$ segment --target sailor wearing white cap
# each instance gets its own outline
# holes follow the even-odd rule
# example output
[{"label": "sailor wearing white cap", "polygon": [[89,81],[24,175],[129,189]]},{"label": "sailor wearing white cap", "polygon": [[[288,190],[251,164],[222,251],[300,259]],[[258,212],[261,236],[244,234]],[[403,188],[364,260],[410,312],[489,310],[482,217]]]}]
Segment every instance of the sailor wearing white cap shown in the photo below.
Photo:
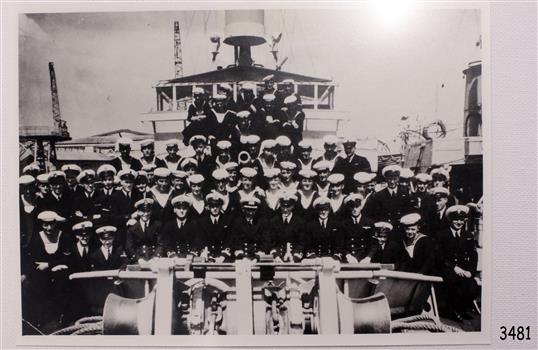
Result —
[{"label": "sailor wearing white cap", "polygon": [[50,187],[50,192],[45,195],[42,200],[40,199],[38,203],[38,212],[49,210],[56,212],[59,215],[66,218],[70,217],[72,213],[72,202],[73,196],[72,192],[66,190],[66,176],[64,172],[56,170],[58,171],[51,171],[48,176],[48,180]]},{"label": "sailor wearing white cap", "polygon": [[240,92],[237,97],[237,103],[236,103],[238,111],[244,110],[248,110],[253,113],[257,113],[257,109],[254,103],[256,98],[257,88],[256,84],[249,82],[241,82]]},{"label": "sailor wearing white cap", "polygon": [[189,195],[191,199],[193,209],[194,209],[193,213],[198,217],[204,213],[205,205],[205,201],[203,192],[205,179],[203,175],[199,174],[194,174],[186,178],[190,186],[191,192]]},{"label": "sailor wearing white cap", "polygon": [[36,181],[34,177],[30,175],[23,175],[19,177],[20,190],[19,203],[21,243],[21,248],[25,249],[30,241],[35,231],[34,225],[35,217],[34,211],[37,205],[38,198],[43,198],[36,195]]},{"label": "sailor wearing white cap", "polygon": [[90,169],[85,169],[76,177],[81,186],[81,191],[73,195],[72,208],[74,215],[80,218],[87,218],[96,220],[101,218],[101,199],[95,190],[95,180],[96,175],[94,171]]},{"label": "sailor wearing white cap", "polygon": [[228,163],[228,162],[232,161],[231,156],[231,149],[232,145],[230,141],[226,140],[221,140],[216,143],[216,154],[215,165],[217,169],[222,168],[223,168],[224,164]]},{"label": "sailor wearing white cap", "polygon": [[323,139],[324,153],[319,157],[314,160],[314,164],[315,164],[321,161],[326,161],[330,163],[329,171],[333,171],[334,166],[339,156],[338,153],[338,144],[337,146],[338,138],[334,135],[326,135]]},{"label": "sailor wearing white cap", "polygon": [[156,167],[164,167],[167,165],[163,161],[155,156],[155,143],[153,139],[145,139],[140,142],[140,146],[142,154],[140,161],[143,167],[146,165],[152,165]]},{"label": "sailor wearing white cap", "polygon": [[403,190],[410,194],[414,192],[414,190],[413,186],[411,182],[414,176],[414,172],[411,169],[407,168],[402,168],[400,171],[399,183],[399,187]]},{"label": "sailor wearing white cap", "polygon": [[37,183],[37,189],[36,196],[42,198],[44,198],[49,192],[50,194],[49,179],[49,173],[45,173],[37,175],[36,179]]},{"label": "sailor wearing white cap", "polygon": [[233,193],[233,199],[234,203],[241,202],[243,198],[248,197],[254,196],[260,198],[264,196],[264,191],[260,187],[256,186],[256,181],[258,174],[257,170],[253,168],[249,167],[244,167],[240,169],[240,185],[236,192]]},{"label": "sailor wearing white cap", "polygon": [[423,173],[419,173],[414,176],[412,180],[414,184],[415,192],[411,196],[411,201],[414,209],[419,211],[423,217],[427,218],[430,212],[435,211],[435,201],[434,197],[428,190],[432,180],[431,175]]},{"label": "sailor wearing white cap", "polygon": [[430,175],[432,176],[433,186],[436,187],[447,187],[450,179],[450,174],[448,170],[444,168],[435,168],[430,171]]},{"label": "sailor wearing white cap", "polygon": [[300,106],[298,97],[294,94],[285,97],[283,101],[284,106],[281,108],[282,114],[280,118],[282,122],[281,127],[281,133],[289,137],[292,142],[294,146],[302,140],[302,136],[304,125],[305,115]]},{"label": "sailor wearing white cap", "polygon": [[227,186],[229,179],[229,174],[226,170],[222,169],[217,169],[212,172],[214,192],[215,191],[222,196],[223,201],[222,208],[225,213],[229,213],[235,209],[234,205],[237,203],[231,203],[231,197]]},{"label": "sailor wearing white cap", "polygon": [[119,150],[120,155],[112,160],[110,164],[116,169],[116,171],[131,169],[136,171],[141,170],[142,166],[141,162],[135,158],[130,155],[132,147],[133,142],[130,138],[122,137],[116,141],[117,152]]},{"label": "sailor wearing white cap", "polygon": [[297,151],[298,157],[297,162],[299,169],[299,170],[304,169],[311,169],[312,167],[313,162],[312,153],[312,145],[309,141],[301,140],[297,145]]},{"label": "sailor wearing white cap", "polygon": [[430,274],[433,272],[435,265],[435,252],[433,239],[421,233],[420,225],[422,217],[417,213],[411,213],[401,216],[400,223],[404,230],[405,234],[403,241],[404,250],[402,252],[402,257],[397,264],[397,269],[410,272],[425,274]]},{"label": "sailor wearing white cap", "polygon": [[269,168],[262,171],[265,179],[267,183],[267,188],[264,195],[265,199],[265,203],[268,208],[273,211],[276,210],[279,198],[280,188],[280,168]]},{"label": "sailor wearing white cap", "polygon": [[297,192],[299,197],[298,212],[305,218],[311,217],[313,213],[313,201],[318,195],[315,189],[314,180],[317,175],[315,171],[308,169],[301,169],[298,173],[299,179]]},{"label": "sailor wearing white cap", "polygon": [[297,166],[296,164],[290,161],[282,161],[279,163],[280,173],[280,177],[281,183],[280,185],[281,189],[289,191],[296,191],[298,183],[294,181],[294,177]]},{"label": "sailor wearing white cap", "polygon": [[431,236],[435,237],[439,231],[448,228],[449,224],[448,220],[446,216],[446,209],[450,206],[449,201],[450,192],[447,188],[439,186],[432,189],[431,193],[433,197],[434,204],[431,210],[426,214],[430,214],[425,218],[427,225],[427,229],[426,233]]},{"label": "sailor wearing white cap", "polygon": [[328,181],[328,177],[330,174],[330,170],[332,166],[331,162],[324,160],[314,161],[313,166],[313,170],[316,171],[317,175],[315,182],[316,186],[316,190],[320,196],[329,196],[329,188],[330,184]]},{"label": "sailor wearing white cap", "polygon": [[197,87],[193,87],[193,102],[188,106],[187,113],[187,119],[190,123],[183,131],[183,143],[187,146],[191,137],[194,135],[202,135],[207,136],[210,131],[207,119],[211,108],[207,100],[207,97],[203,88]]},{"label": "sailor wearing white cap", "polygon": [[34,178],[38,176],[41,171],[40,167],[36,164],[35,163],[31,163],[23,168],[22,173],[22,174],[26,175],[30,175],[34,177]]},{"label": "sailor wearing white cap", "polygon": [[171,139],[166,141],[165,140],[165,144],[167,155],[161,158],[161,159],[169,170],[178,170],[179,164],[181,157],[178,155],[180,142],[178,139]]},{"label": "sailor wearing white cap", "polygon": [[280,135],[275,139],[276,147],[276,155],[277,159],[279,162],[286,161],[291,161],[293,160],[292,153],[292,142],[290,138],[288,136],[284,135]]},{"label": "sailor wearing white cap", "polygon": [[328,198],[330,198],[331,207],[333,214],[339,217],[342,215],[344,210],[343,205],[345,196],[343,192],[345,178],[343,174],[338,173],[334,173],[329,175],[327,179],[330,185],[329,190],[329,194]]}]

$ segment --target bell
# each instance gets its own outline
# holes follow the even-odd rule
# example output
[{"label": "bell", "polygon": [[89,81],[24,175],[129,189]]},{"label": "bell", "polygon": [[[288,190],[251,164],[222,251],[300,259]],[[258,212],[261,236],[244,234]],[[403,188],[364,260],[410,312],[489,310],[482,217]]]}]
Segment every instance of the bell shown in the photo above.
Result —
[{"label": "bell", "polygon": [[156,290],[154,289],[151,293],[144,297],[139,299],[135,299],[125,298],[111,293],[106,299],[103,312],[103,335],[152,335],[154,332],[154,311]]}]

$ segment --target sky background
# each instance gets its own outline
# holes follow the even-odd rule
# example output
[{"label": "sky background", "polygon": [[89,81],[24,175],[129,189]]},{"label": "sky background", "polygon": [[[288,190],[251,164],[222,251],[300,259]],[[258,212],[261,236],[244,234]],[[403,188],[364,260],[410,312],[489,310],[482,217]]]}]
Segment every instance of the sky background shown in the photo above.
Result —
[{"label": "sky background", "polygon": [[[359,137],[375,137],[388,142],[396,137],[401,116],[419,117],[424,123],[441,118],[452,132],[461,133],[463,120],[464,81],[462,71],[472,61],[481,59],[481,51],[477,43],[480,38],[480,12],[476,10],[435,10],[416,7],[380,9],[365,7],[351,10],[267,10],[265,17],[266,36],[281,31],[283,35],[279,48],[281,58],[290,57],[282,70],[322,78],[331,78],[338,84],[336,92],[336,109],[351,111],[353,129]],[[120,12],[96,13],[22,14],[19,19],[19,67],[20,125],[52,125],[48,62],[53,61],[55,66],[62,118],[66,120],[72,137],[87,136],[122,128],[151,132],[150,125],[139,123],[138,116],[155,108],[155,93],[151,86],[155,81],[174,78],[173,51],[173,21],[180,20],[184,76],[215,69],[210,57],[211,45],[209,38],[213,33],[224,33],[224,11]],[[253,59],[269,68],[276,67],[267,44],[253,48]],[[233,63],[232,48],[223,44],[217,63],[224,65]]]}]

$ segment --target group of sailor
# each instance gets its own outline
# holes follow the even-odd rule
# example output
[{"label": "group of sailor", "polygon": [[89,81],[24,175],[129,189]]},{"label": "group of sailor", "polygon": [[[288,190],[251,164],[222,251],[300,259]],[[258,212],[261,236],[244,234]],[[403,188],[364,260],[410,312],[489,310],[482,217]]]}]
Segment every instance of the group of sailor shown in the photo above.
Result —
[{"label": "group of sailor", "polygon": [[[311,144],[302,139],[302,120],[272,115],[276,127],[271,130],[268,111],[284,105],[280,110],[304,115],[293,91],[263,95],[262,102],[252,98],[249,85],[245,83],[237,102],[216,95],[210,104],[195,90],[194,108],[189,108],[190,126],[184,132],[188,152],[179,154],[180,140],[166,141],[166,156],[156,157],[154,139],[140,141],[141,159],[131,156],[133,141],[122,137],[117,141],[118,157],[96,169],[82,169],[78,164],[65,164],[58,170],[48,171],[36,163],[25,166],[20,177],[21,267],[25,290],[48,300],[52,305],[66,308],[65,291],[70,289],[67,275],[76,272],[113,269],[157,257],[194,256],[209,262],[230,262],[240,259],[258,260],[262,256],[271,256],[277,262],[297,262],[318,257],[331,257],[345,263],[374,263],[393,264],[397,270],[442,276],[447,308],[457,320],[462,318],[479,291],[476,281],[477,253],[473,226],[468,218],[476,214],[477,206],[466,205],[449,191],[450,171],[444,167],[432,169],[429,173],[418,173],[393,165],[385,166],[380,173],[373,173],[369,161],[356,153],[357,140],[352,138],[339,139],[330,135],[323,139],[323,153],[315,159]],[[273,103],[269,110],[265,102]]]}]

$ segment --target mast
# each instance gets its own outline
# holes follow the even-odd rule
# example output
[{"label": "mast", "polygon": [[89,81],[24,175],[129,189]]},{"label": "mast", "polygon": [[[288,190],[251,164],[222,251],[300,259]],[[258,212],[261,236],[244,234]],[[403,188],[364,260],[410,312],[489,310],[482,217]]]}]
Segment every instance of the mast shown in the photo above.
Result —
[{"label": "mast", "polygon": [[174,21],[174,61],[175,73],[175,77],[178,78],[183,76],[182,58],[181,43],[181,39],[180,32],[179,21]]}]

